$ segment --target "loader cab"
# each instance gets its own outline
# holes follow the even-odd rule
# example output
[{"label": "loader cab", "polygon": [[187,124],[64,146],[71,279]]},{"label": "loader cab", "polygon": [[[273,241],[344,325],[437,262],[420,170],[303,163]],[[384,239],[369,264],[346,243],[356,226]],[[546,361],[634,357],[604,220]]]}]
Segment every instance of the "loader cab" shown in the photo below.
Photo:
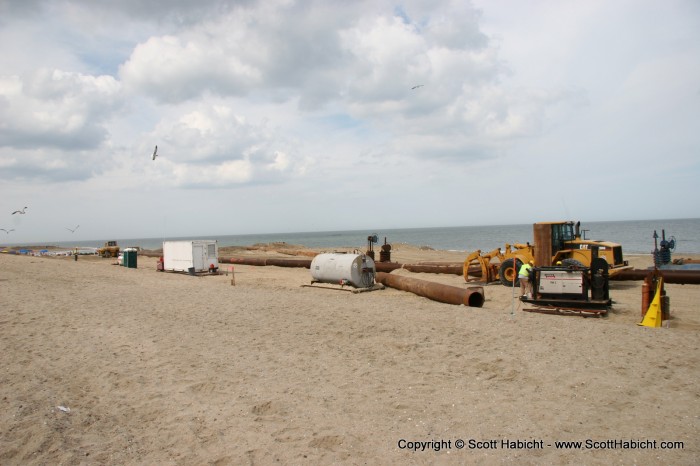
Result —
[{"label": "loader cab", "polygon": [[566,222],[564,223],[555,223],[551,224],[551,255],[554,257],[559,250],[567,249],[566,243],[574,240],[578,235],[578,224],[576,225],[576,229],[574,229],[574,222]]},{"label": "loader cab", "polygon": [[579,237],[579,233],[580,223],[571,221],[560,221],[556,222],[539,222],[534,224],[533,229],[535,246],[534,257],[535,263],[539,266],[548,266],[552,264],[554,259],[564,251],[577,247],[573,245]]}]

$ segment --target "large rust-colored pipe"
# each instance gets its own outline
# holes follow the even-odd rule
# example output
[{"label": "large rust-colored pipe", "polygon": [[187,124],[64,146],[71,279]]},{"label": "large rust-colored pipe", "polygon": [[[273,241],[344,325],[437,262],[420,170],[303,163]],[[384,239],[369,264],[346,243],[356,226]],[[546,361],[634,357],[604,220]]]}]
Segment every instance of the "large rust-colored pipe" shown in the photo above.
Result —
[{"label": "large rust-colored pipe", "polygon": [[[463,275],[463,265],[450,262],[428,262],[413,264],[404,264],[393,262],[375,262],[375,268],[377,272],[391,272],[396,269],[403,268],[415,273],[427,273]],[[218,262],[244,265],[261,266],[272,265],[282,267],[289,267],[310,268],[311,259],[294,259],[278,258],[235,256],[233,257],[219,257]],[[149,252],[143,251],[138,254],[143,256],[154,257],[159,257],[163,255],[162,252]],[[477,266],[470,268],[469,273],[472,276],[481,276],[481,269]]]},{"label": "large rust-colored pipe", "polygon": [[402,267],[402,264],[391,262],[375,262],[375,270],[378,272],[385,272],[387,273],[400,268]]},{"label": "large rust-colored pipe", "polygon": [[472,287],[465,289],[447,285],[381,272],[377,272],[375,277],[376,281],[386,286],[397,289],[410,292],[439,302],[458,305],[465,305],[471,307],[482,307],[485,301],[483,287]]},{"label": "large rust-colored pipe", "polygon": [[[401,268],[417,273],[439,273],[460,275],[464,274],[461,266],[451,263],[438,263],[403,264],[392,262],[375,262],[376,272],[389,272]],[[223,263],[228,263],[257,266],[273,265],[283,267],[299,267],[310,268],[311,259],[278,259],[262,257],[219,257],[218,262]],[[673,284],[700,284],[700,271],[688,270],[658,270],[666,283]],[[610,276],[610,281],[620,281],[643,280],[651,271],[647,269],[630,269],[620,271]],[[469,268],[469,276],[481,276],[481,269],[477,266]],[[143,256],[156,257],[163,256],[160,252],[144,252],[138,253]]]},{"label": "large rust-colored pipe", "polygon": [[[218,263],[226,263],[256,266],[272,266],[287,267],[310,268],[311,259],[272,258],[262,257],[218,257]],[[140,252],[139,255],[150,257],[159,257],[163,255],[162,253]]]},{"label": "large rust-colored pipe", "polygon": [[[700,284],[700,271],[680,270],[667,270],[659,269],[658,274],[663,277],[664,283],[679,284]],[[653,270],[635,269],[631,269],[629,270],[622,270],[610,276],[610,280],[620,281],[639,280],[644,280]]]},{"label": "large rust-colored pipe", "polygon": [[266,261],[266,265],[269,266],[290,267],[305,268],[309,269],[311,265],[312,259],[297,259],[275,258],[268,258]]},{"label": "large rust-colored pipe", "polygon": [[267,262],[267,258],[263,257],[219,257],[218,260],[219,263],[228,263],[244,265],[261,266],[265,266]]},{"label": "large rust-colored pipe", "polygon": [[296,259],[278,258],[256,257],[219,257],[218,260],[221,263],[230,263],[242,265],[261,266],[297,267],[302,268],[310,268],[311,260],[309,259]]},{"label": "large rust-colored pipe", "polygon": [[[440,265],[424,264],[403,264],[392,262],[375,262],[375,269],[379,272],[391,272],[396,269],[403,268],[415,273],[429,273],[463,275],[463,266],[451,264]],[[263,257],[218,257],[219,263],[230,263],[243,265],[262,266],[271,265],[283,267],[297,267],[310,268],[311,260],[306,259],[267,258]],[[481,270],[477,266],[476,268],[470,268],[470,275],[480,276]]]},{"label": "large rust-colored pipe", "polygon": [[448,274],[452,274],[462,276],[463,274],[463,265],[456,266],[454,265],[439,265],[417,264],[406,264],[402,266],[405,269],[415,273],[425,273]]}]

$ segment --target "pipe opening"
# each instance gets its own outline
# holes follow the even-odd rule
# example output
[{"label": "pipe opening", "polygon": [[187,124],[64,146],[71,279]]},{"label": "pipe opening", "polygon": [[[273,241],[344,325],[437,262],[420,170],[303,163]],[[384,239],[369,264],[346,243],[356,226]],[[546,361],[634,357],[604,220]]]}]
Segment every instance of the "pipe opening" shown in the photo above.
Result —
[{"label": "pipe opening", "polygon": [[468,306],[471,307],[477,307],[481,308],[483,305],[485,300],[483,294],[482,294],[478,292],[472,292],[468,297]]}]

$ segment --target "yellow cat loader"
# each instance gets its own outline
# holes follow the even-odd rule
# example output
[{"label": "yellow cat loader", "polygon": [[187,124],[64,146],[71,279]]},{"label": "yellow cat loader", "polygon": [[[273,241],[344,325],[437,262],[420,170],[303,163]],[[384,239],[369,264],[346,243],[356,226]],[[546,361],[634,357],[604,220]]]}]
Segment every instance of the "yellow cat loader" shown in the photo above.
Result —
[{"label": "yellow cat loader", "polygon": [[472,252],[465,261],[463,272],[465,281],[479,280],[488,282],[500,280],[505,286],[513,286],[513,279],[518,286],[517,273],[522,264],[533,260],[536,266],[551,266],[560,263],[564,266],[589,268],[594,258],[603,258],[607,263],[610,277],[621,270],[631,268],[623,258],[622,247],[619,243],[584,239],[580,232],[580,222],[564,221],[562,222],[538,222],[533,225],[534,244],[505,244],[505,252],[498,249],[484,255],[479,251]]},{"label": "yellow cat loader", "polygon": [[118,246],[116,241],[109,241],[105,243],[104,247],[97,249],[97,254],[105,258],[109,258],[118,257],[120,251],[120,247]]}]

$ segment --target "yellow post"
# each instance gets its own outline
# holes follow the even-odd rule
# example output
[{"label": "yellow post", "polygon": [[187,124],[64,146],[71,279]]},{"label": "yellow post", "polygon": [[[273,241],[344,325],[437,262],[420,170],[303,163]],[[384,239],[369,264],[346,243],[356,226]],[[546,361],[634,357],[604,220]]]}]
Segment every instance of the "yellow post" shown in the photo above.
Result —
[{"label": "yellow post", "polygon": [[232,273],[231,281],[231,285],[234,286],[235,284],[234,266],[231,266],[231,275]]},{"label": "yellow post", "polygon": [[662,326],[661,294],[662,288],[662,277],[659,278],[655,295],[642,321],[638,325],[642,326],[658,328]]}]

